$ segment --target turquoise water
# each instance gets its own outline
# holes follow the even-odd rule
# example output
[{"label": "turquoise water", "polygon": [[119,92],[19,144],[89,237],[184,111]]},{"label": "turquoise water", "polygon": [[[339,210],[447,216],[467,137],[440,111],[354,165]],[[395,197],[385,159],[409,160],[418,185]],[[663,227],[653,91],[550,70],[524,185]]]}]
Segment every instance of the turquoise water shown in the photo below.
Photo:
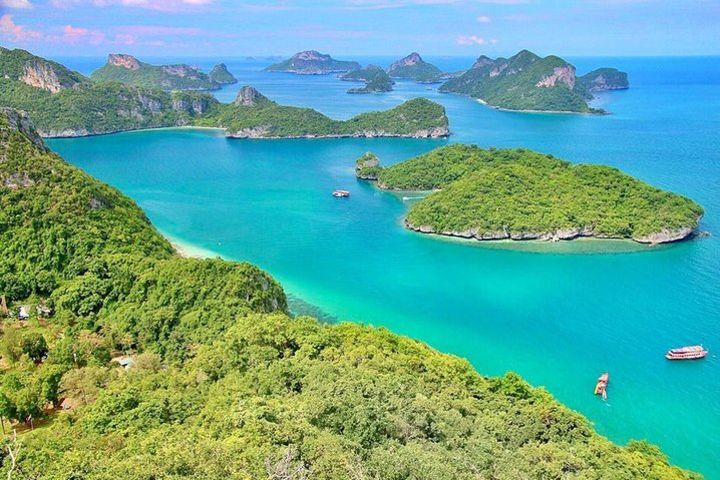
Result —
[{"label": "turquoise water", "polygon": [[[226,62],[236,75],[278,102],[314,107],[334,117],[345,118],[362,111],[388,107],[415,96],[425,96],[445,104],[454,134],[449,142],[470,142],[485,146],[525,146],[574,161],[611,164],[659,186],[691,196],[707,209],[701,227],[716,236],[659,248],[643,248],[627,243],[574,242],[551,245],[533,244],[520,248],[435,239],[406,231],[400,225],[408,200],[354,180],[353,160],[367,150],[375,151],[387,165],[444,144],[447,140],[363,139],[241,141],[224,139],[218,130],[169,129],[49,142],[65,159],[132,196],[161,230],[174,240],[233,259],[250,261],[270,271],[290,293],[321,309],[330,317],[385,326],[395,332],[426,341],[438,349],[468,358],[483,374],[496,375],[512,369],[591,419],[601,433],[620,443],[642,437],[661,445],[675,463],[702,472],[709,478],[720,478],[720,359],[720,188],[720,58],[585,59],[573,59],[580,72],[607,64],[628,70],[633,89],[604,95],[596,102],[614,114],[600,117],[499,112],[462,97],[442,95],[424,86],[400,82],[395,92],[382,95],[345,95],[351,85],[333,78],[260,73],[260,64],[244,61]],[[712,352],[703,362],[670,363],[662,357],[669,347],[703,342]],[[595,377],[605,370],[612,374],[607,403],[592,395]],[[437,59],[447,69],[470,63],[470,59]],[[351,199],[334,199],[329,193],[338,187],[352,191]],[[217,92],[218,98],[231,99],[239,86]]]}]

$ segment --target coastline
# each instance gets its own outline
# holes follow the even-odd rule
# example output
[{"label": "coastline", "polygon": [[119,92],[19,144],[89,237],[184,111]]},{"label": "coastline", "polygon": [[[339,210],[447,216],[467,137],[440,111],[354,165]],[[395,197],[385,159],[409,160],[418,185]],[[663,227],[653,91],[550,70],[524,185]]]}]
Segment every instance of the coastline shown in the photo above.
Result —
[{"label": "coastline", "polygon": [[162,236],[170,243],[177,255],[183,258],[207,259],[214,258],[223,258],[219,253],[182,241],[162,231],[159,231]]}]

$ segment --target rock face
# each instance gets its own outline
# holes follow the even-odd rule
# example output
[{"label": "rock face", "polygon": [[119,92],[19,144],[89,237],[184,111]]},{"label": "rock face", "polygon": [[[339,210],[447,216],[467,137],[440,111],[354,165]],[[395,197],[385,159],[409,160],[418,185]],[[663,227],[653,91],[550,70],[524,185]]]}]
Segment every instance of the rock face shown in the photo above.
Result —
[{"label": "rock face", "polygon": [[495,62],[490,58],[484,55],[482,55],[476,59],[471,68],[472,69],[480,68],[491,64]]},{"label": "rock face", "polygon": [[538,87],[547,87],[545,88],[554,87],[561,83],[566,85],[570,89],[574,88],[576,80],[575,71],[575,67],[571,65],[560,67],[555,67],[552,74],[543,77],[536,85]]},{"label": "rock face", "polygon": [[28,137],[32,143],[44,150],[48,150],[41,137],[34,127],[27,113],[12,108],[4,107],[0,107],[0,129],[9,129],[18,131]]},{"label": "rock face", "polygon": [[202,97],[190,98],[179,96],[175,96],[172,100],[172,108],[174,111],[187,113],[192,116],[202,115],[208,111],[214,102],[209,98],[204,96]]},{"label": "rock face", "polygon": [[71,78],[61,79],[62,73],[57,71],[51,63],[40,60],[32,60],[25,63],[22,74],[19,78],[20,81],[30,86],[42,89],[52,93],[56,93],[63,89],[72,87],[80,82]]},{"label": "rock face", "polygon": [[108,54],[108,64],[114,66],[125,68],[131,70],[139,70],[141,66],[139,61],[134,56],[125,54]]},{"label": "rock face", "polygon": [[238,93],[236,98],[233,104],[244,106],[252,107],[269,100],[257,90],[251,86],[243,86]]},{"label": "rock face", "polygon": [[313,75],[344,72],[360,69],[361,67],[359,63],[352,61],[341,61],[333,59],[330,55],[321,53],[314,50],[298,52],[289,59],[282,62],[271,65],[264,70],[268,71],[289,72],[299,74]]}]

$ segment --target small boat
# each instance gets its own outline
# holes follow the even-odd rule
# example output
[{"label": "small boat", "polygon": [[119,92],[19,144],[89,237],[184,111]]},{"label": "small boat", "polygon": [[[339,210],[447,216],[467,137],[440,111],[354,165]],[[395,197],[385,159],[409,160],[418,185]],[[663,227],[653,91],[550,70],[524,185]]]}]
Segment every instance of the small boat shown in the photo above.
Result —
[{"label": "small boat", "polygon": [[332,195],[337,198],[346,198],[350,196],[350,192],[346,190],[336,189],[338,190],[333,191]]},{"label": "small boat", "polygon": [[604,401],[607,399],[607,386],[609,382],[609,373],[605,373],[601,374],[598,380],[594,391],[595,395],[601,395]]},{"label": "small boat", "polygon": [[686,360],[701,359],[707,356],[707,354],[710,352],[700,345],[696,345],[694,346],[687,346],[679,348],[672,349],[667,352],[665,356],[668,360]]}]

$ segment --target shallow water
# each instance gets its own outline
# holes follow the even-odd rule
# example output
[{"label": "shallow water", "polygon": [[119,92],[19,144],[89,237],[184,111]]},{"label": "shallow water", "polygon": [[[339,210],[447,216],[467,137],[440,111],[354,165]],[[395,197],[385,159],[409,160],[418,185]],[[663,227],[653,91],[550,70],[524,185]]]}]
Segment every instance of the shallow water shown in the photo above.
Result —
[{"label": "shallow water", "polygon": [[[720,62],[717,58],[573,59],[580,73],[599,66],[615,66],[630,72],[631,90],[602,95],[596,103],[614,113],[607,116],[527,114],[496,111],[464,97],[438,94],[435,88],[400,81],[393,93],[378,95],[345,95],[351,84],[329,76],[309,77],[261,72],[261,62],[226,61],[241,83],[217,92],[217,97],[229,102],[242,84],[251,84],[279,103],[314,107],[335,118],[347,118],[362,111],[388,108],[415,96],[425,96],[445,104],[454,134],[449,141],[501,147],[525,146],[573,161],[611,164],[658,186],[690,196],[707,209],[701,228],[717,235],[654,249],[624,242],[563,242],[556,244],[485,244],[433,238],[404,230],[400,224],[407,205],[401,196],[381,192],[353,177],[354,159],[367,150],[375,151],[387,165],[449,142],[405,139],[227,140],[215,130],[168,129],[48,142],[70,162],[122,190],[138,202],[158,228],[177,241],[199,250],[261,265],[281,281],[288,292],[334,318],[380,325],[469,359],[482,374],[495,375],[512,369],[590,418],[601,433],[622,444],[631,438],[646,438],[662,446],[674,462],[720,479],[720,359],[720,297]],[[701,342],[712,351],[708,359],[696,362],[667,362],[663,356],[667,348]],[[610,371],[609,401],[604,402],[592,394],[597,375]],[[471,59],[434,59],[449,71],[471,63]],[[350,199],[335,199],[329,194],[338,187],[352,191]],[[77,60],[76,68],[88,71],[94,63]],[[216,62],[201,58],[195,62],[206,68]],[[303,311],[313,310],[304,303],[293,301]],[[371,59],[374,63],[387,64],[390,59]]]}]

